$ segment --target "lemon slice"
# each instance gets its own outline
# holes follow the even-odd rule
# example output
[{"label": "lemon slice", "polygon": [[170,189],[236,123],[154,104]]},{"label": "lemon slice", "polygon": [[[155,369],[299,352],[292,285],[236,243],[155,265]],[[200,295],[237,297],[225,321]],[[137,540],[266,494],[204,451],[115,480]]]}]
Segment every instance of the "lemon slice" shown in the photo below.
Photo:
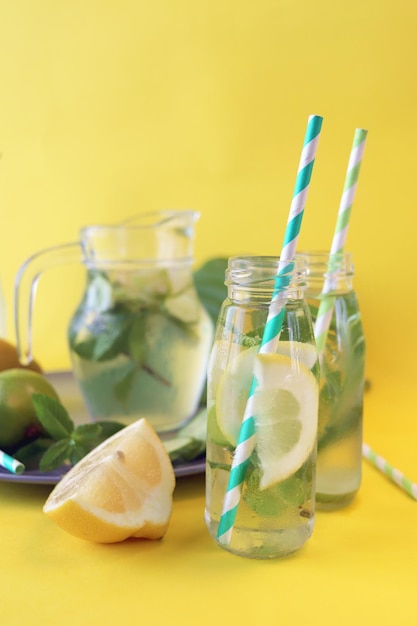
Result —
[{"label": "lemon slice", "polygon": [[198,300],[193,291],[188,290],[179,294],[167,297],[164,302],[165,308],[170,315],[178,319],[186,324],[197,322],[200,316],[200,305]]},{"label": "lemon slice", "polygon": [[95,448],[70,470],[53,489],[43,508],[44,513],[67,532],[79,538],[100,543],[118,542],[131,537],[159,539],[166,533],[172,510],[172,495],[175,484],[174,471],[168,455],[159,437],[146,420],[142,419],[124,428]]},{"label": "lemon slice", "polygon": [[244,413],[253,374],[253,366],[255,357],[258,351],[258,345],[242,351],[238,356],[231,360],[227,368],[219,380],[216,395],[216,410],[218,426],[220,431],[226,440],[235,446],[237,442],[240,427]]},{"label": "lemon slice", "polygon": [[[228,365],[218,380],[216,395],[216,410],[218,426],[225,439],[234,446],[237,442],[239,431],[246,405],[254,369],[255,358],[258,353],[260,345],[242,350],[239,354],[229,361]],[[308,371],[317,362],[317,351],[315,346],[295,341],[280,341],[278,347],[278,353],[287,357],[290,363],[298,364]]]},{"label": "lemon slice", "polygon": [[316,444],[318,409],[318,384],[313,374],[301,363],[295,368],[292,360],[287,356],[276,354],[258,354],[254,361],[254,374],[258,384],[252,399],[253,414],[255,421],[256,443],[257,453],[262,471],[260,482],[260,489],[265,489],[293,475],[305,462],[314,450]]},{"label": "lemon slice", "polygon": [[294,341],[279,341],[277,349],[277,354],[281,354],[290,357],[294,362],[298,362],[304,365],[308,369],[312,368],[318,359],[317,350],[315,345]]}]

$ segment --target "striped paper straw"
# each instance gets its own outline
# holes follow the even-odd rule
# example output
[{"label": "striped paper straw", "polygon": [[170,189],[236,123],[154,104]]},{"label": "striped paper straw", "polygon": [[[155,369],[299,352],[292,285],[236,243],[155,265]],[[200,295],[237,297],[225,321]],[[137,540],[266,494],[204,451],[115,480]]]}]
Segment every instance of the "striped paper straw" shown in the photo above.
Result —
[{"label": "striped paper straw", "polygon": [[[329,275],[325,281],[322,292],[323,295],[331,291],[332,285],[331,269],[332,261],[332,256],[342,252],[345,244],[351,211],[356,192],[358,178],[366,142],[367,130],[361,129],[356,129],[352,146],[341,200],[335,229],[330,252]],[[314,328],[316,343],[319,354],[323,352],[333,312],[333,298],[329,297],[321,300]]]},{"label": "striped paper straw", "polygon": [[0,466],[11,472],[15,474],[22,474],[25,470],[25,466],[21,462],[4,452],[0,450]]},{"label": "striped paper straw", "polygon": [[[281,293],[288,279],[287,274],[292,270],[296,247],[299,234],[316,153],[322,124],[322,117],[313,115],[309,118],[297,175],[294,193],[289,213],[274,291],[270,306],[260,349],[261,353],[274,351],[278,342],[285,311]],[[253,395],[257,385],[256,377],[253,377],[247,403],[245,409],[230,473],[217,535],[220,542],[226,545],[230,543],[231,537],[240,499],[242,484],[244,480],[250,456],[255,446],[255,423],[252,413]]]},{"label": "striped paper straw", "polygon": [[399,469],[395,468],[385,459],[373,451],[368,444],[363,443],[362,448],[362,456],[378,469],[393,482],[403,490],[411,497],[417,501],[417,484],[408,479]]}]

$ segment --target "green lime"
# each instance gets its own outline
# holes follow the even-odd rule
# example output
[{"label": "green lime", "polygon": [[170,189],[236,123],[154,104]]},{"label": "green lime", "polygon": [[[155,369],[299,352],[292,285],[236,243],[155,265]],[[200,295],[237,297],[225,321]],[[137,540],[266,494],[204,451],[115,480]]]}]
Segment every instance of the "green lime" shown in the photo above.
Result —
[{"label": "green lime", "polygon": [[40,393],[59,400],[57,393],[48,381],[40,374],[29,370],[19,369],[9,369],[0,373],[0,447],[6,448],[15,446],[44,431],[38,419],[31,399],[33,393]]}]

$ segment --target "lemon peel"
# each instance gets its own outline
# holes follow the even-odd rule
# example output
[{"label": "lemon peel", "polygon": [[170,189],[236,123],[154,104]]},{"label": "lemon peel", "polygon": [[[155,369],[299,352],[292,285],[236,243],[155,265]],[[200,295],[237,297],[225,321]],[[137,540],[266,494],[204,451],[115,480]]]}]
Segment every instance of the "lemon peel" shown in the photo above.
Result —
[{"label": "lemon peel", "polygon": [[161,539],[167,531],[172,511],[172,495],[175,485],[175,477],[171,461],[160,439],[146,419],[142,418],[118,432],[95,448],[70,470],[55,487],[44,504],[43,510],[46,515],[65,531],[81,539],[101,543],[110,543],[122,541],[130,537],[153,539]]}]

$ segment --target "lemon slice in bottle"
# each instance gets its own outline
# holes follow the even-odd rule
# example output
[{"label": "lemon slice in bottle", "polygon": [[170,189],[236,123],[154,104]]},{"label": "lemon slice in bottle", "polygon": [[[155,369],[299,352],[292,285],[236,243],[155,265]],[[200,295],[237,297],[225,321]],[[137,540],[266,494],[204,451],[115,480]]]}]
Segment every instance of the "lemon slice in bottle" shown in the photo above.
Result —
[{"label": "lemon slice in bottle", "polygon": [[[259,349],[258,345],[243,350],[231,360],[218,380],[216,395],[216,405],[217,425],[225,440],[235,447],[237,441],[240,427],[244,413],[254,372],[254,367]],[[317,352],[315,346],[295,341],[279,341],[278,354],[270,355],[273,357],[284,356],[290,364],[293,369],[297,363],[315,379],[309,371],[317,360]],[[272,386],[277,387],[278,381]]]},{"label": "lemon slice in bottle", "polygon": [[303,364],[298,362],[296,368],[291,358],[278,354],[258,354],[254,361],[254,374],[258,384],[252,399],[253,416],[255,420],[256,448],[262,473],[259,489],[265,489],[293,475],[307,460],[315,448],[317,431],[318,403],[318,385],[315,377]]}]

